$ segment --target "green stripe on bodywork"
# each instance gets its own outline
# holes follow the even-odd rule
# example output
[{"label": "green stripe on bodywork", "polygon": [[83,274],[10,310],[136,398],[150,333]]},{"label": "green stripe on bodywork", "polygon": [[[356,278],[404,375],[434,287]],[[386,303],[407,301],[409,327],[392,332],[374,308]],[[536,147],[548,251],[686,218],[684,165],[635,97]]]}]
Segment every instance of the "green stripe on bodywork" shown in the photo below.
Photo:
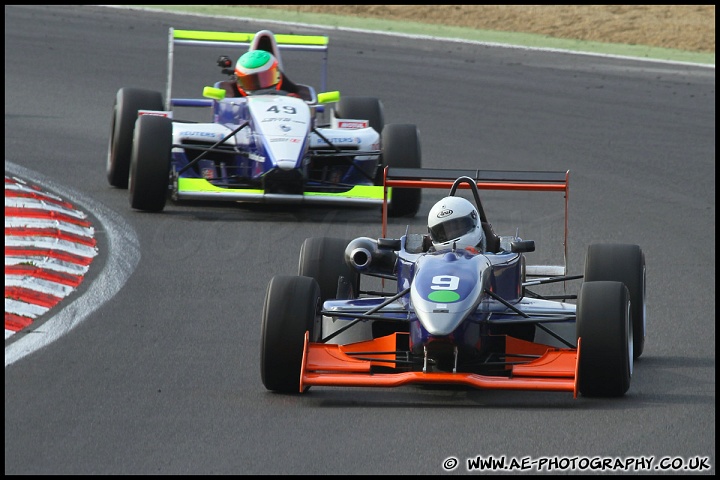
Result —
[{"label": "green stripe on bodywork", "polygon": [[[250,43],[254,37],[256,33],[242,33],[186,30],[173,30],[173,38],[179,40],[187,40],[227,42]],[[275,39],[278,44],[301,45],[327,46],[329,42],[329,37],[325,36],[298,35],[286,34],[274,34]]]},{"label": "green stripe on bodywork", "polygon": [[[238,189],[218,187],[204,179],[190,178],[178,178],[178,192],[225,192],[242,193],[263,194],[266,192],[261,189],[254,189],[238,188]],[[333,193],[325,192],[305,192],[304,196],[327,197],[352,198],[383,199],[383,186],[366,186],[358,185],[345,192],[337,192]],[[390,199],[391,189],[388,190],[388,197]]]}]

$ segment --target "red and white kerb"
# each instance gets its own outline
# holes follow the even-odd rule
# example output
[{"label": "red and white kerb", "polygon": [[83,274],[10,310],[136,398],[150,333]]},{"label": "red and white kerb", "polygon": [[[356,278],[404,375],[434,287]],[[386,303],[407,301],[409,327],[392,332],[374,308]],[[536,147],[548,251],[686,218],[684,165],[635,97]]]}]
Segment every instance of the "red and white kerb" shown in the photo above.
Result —
[{"label": "red and white kerb", "polygon": [[55,195],[48,193],[18,178],[5,176],[5,339],[27,327],[35,320],[73,292],[80,284],[97,252],[94,230],[85,213],[78,210],[70,203]]}]

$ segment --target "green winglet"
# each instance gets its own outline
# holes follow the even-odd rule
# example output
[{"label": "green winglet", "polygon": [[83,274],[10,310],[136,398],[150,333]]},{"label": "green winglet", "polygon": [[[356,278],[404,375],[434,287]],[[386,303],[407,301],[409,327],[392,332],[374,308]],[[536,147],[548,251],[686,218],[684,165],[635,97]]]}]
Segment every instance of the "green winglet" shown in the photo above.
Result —
[{"label": "green winglet", "polygon": [[340,91],[331,91],[329,92],[322,92],[317,95],[318,103],[322,104],[327,103],[331,103],[340,101]]},{"label": "green winglet", "polygon": [[221,100],[225,98],[226,92],[224,89],[207,86],[203,88],[203,97],[209,98],[217,100]]}]

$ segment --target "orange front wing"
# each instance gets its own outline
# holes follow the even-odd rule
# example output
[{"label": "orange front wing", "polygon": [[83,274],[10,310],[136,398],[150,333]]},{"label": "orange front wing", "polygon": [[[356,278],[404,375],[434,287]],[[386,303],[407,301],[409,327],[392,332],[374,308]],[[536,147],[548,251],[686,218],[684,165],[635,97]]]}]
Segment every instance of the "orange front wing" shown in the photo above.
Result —
[{"label": "orange front wing", "polygon": [[[507,367],[511,370],[510,376],[491,376],[472,373],[424,372],[417,371],[390,373],[371,373],[371,367],[395,367],[394,363],[386,360],[397,360],[397,354],[380,352],[395,352],[397,342],[396,333],[368,341],[344,345],[309,343],[309,332],[306,331],[300,381],[300,392],[311,386],[396,387],[411,384],[433,384],[464,385],[484,389],[555,391],[572,392],[577,399],[578,360],[580,349],[580,339],[577,349],[560,349],[507,337],[507,351],[517,354],[536,354],[541,356],[529,362]],[[508,359],[512,358],[512,353],[505,353]]]}]

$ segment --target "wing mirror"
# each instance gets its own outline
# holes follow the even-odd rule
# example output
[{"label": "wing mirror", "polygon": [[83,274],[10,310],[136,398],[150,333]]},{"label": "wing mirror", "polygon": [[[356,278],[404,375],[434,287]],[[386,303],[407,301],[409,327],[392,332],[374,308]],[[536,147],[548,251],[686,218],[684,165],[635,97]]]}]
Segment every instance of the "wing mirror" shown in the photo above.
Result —
[{"label": "wing mirror", "polygon": [[511,251],[514,253],[520,253],[535,252],[535,244],[534,240],[525,240],[523,241],[515,241],[511,242]]},{"label": "wing mirror", "polygon": [[319,104],[338,102],[340,99],[340,91],[331,91],[329,92],[322,92],[317,95],[317,99]]},{"label": "wing mirror", "polygon": [[220,100],[224,99],[226,95],[226,91],[223,89],[214,87],[206,86],[203,90],[203,97],[210,98],[216,100]]}]

